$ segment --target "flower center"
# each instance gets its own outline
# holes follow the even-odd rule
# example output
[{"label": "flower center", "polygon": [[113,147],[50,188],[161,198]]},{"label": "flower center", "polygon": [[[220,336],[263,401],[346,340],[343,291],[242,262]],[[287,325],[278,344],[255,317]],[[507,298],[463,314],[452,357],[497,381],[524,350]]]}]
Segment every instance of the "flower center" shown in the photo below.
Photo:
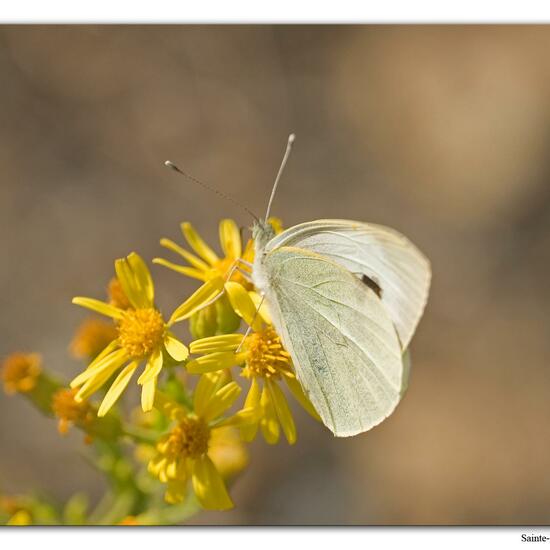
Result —
[{"label": "flower center", "polygon": [[284,348],[278,335],[273,328],[267,327],[261,331],[255,332],[248,336],[244,344],[245,351],[247,355],[246,364],[242,372],[243,376],[248,378],[256,376],[267,378],[273,377],[278,379],[282,374],[290,376],[293,376],[290,355]]},{"label": "flower center", "polygon": [[19,353],[13,353],[5,359],[0,370],[4,385],[5,391],[9,394],[17,392],[28,392],[34,389],[41,371],[41,359],[39,355],[34,353],[29,354]]},{"label": "flower center", "polygon": [[197,458],[208,451],[208,444],[210,437],[210,430],[206,423],[199,418],[193,417],[186,417],[171,432],[167,443],[168,453],[177,456],[182,456],[190,458]]},{"label": "flower center", "polygon": [[59,432],[64,435],[68,432],[71,423],[79,423],[82,425],[89,425],[93,420],[94,416],[92,408],[90,404],[85,400],[80,402],[75,401],[75,396],[79,388],[69,389],[65,389],[61,388],[53,395],[52,402],[52,410],[59,419],[58,428]]},{"label": "flower center", "polygon": [[159,347],[162,343],[166,328],[164,321],[160,313],[155,308],[142,308],[144,309],[127,310],[118,325],[118,329],[120,345],[127,351],[128,355],[134,358],[142,358],[151,354],[153,350]]}]

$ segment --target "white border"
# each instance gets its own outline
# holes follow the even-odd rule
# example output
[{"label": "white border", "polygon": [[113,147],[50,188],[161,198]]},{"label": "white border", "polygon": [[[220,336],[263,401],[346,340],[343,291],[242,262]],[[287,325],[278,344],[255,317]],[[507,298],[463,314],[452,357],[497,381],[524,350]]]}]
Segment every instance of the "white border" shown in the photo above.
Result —
[{"label": "white border", "polygon": [[550,2],[543,0],[524,0],[512,2],[508,0],[464,0],[449,2],[438,0],[342,0],[326,2],[319,0],[279,0],[270,2],[255,0],[148,0],[98,0],[87,2],[78,2],[74,0],[19,0],[14,2],[4,1],[0,7],[0,22],[9,23],[87,23],[267,23],[339,23],[396,22],[412,23],[463,22],[496,22],[501,23],[550,21]]},{"label": "white border", "polygon": [[154,548],[207,550],[211,548],[218,550],[280,550],[284,548],[341,548],[347,550],[393,549],[464,550],[464,548],[507,549],[524,548],[532,543],[538,548],[550,547],[550,542],[530,543],[522,542],[521,535],[542,535],[550,538],[550,528],[529,527],[525,528],[390,528],[386,527],[344,528],[199,528],[195,527],[155,528],[126,527],[77,529],[73,528],[19,528],[9,527],[0,529],[0,541],[4,548],[34,548],[58,550],[97,550],[101,548],[130,548],[134,550],[150,550]]}]

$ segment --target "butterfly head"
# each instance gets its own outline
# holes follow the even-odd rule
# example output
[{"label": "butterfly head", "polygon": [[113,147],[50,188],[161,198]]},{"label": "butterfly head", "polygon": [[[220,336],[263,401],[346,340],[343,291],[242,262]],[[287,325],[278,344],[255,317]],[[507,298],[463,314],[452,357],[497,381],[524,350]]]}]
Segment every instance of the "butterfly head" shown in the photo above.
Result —
[{"label": "butterfly head", "polygon": [[268,242],[275,236],[275,232],[272,226],[268,222],[263,220],[258,220],[260,221],[255,222],[252,230],[252,235],[254,240],[256,253],[259,254],[263,252]]}]

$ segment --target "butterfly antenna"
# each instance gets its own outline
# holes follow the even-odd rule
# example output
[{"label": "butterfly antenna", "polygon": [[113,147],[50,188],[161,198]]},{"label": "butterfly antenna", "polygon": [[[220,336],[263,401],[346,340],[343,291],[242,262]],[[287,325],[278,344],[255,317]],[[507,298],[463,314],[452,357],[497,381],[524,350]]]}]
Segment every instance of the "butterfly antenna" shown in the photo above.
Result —
[{"label": "butterfly antenna", "polygon": [[230,195],[226,194],[211,186],[191,176],[183,171],[175,164],[168,160],[163,164],[167,167],[173,170],[186,178],[192,182],[216,194],[222,198],[232,203],[245,211],[249,215],[253,217],[257,222],[260,219],[256,215]]},{"label": "butterfly antenna", "polygon": [[278,172],[272,189],[271,195],[269,200],[265,217],[265,220],[267,220],[269,216],[271,209],[272,204],[279,182],[284,169],[292,149],[292,146],[295,140],[295,134],[293,133],[289,135],[285,153]]}]

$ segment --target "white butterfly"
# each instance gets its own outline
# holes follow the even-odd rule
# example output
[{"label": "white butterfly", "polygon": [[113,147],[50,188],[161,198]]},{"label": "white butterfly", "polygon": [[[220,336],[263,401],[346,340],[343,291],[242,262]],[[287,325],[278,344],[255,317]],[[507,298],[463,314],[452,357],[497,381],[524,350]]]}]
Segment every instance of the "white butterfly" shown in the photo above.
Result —
[{"label": "white butterfly", "polygon": [[[407,383],[408,357],[405,353],[427,302],[431,276],[429,260],[406,238],[394,230],[379,225],[343,220],[319,220],[294,226],[276,236],[268,222],[260,221],[254,225],[255,257],[252,275],[253,282],[267,304],[273,323],[293,361],[298,379],[324,423],[337,436],[351,436],[371,429],[391,414],[399,402]],[[265,219],[267,220],[276,188],[294,138],[292,134],[273,189]]]},{"label": "white butterfly", "polygon": [[[396,231],[379,225],[343,220],[320,220],[297,225],[276,236],[267,221],[258,220],[254,226],[255,258],[252,268],[252,281],[266,302],[274,325],[293,361],[298,380],[326,426],[337,436],[351,436],[371,429],[392,413],[406,389],[410,364],[407,349],[427,302],[431,276],[429,261],[409,240]],[[294,139],[292,134],[273,187],[265,218],[268,219],[274,196]],[[231,198],[184,173],[169,160],[166,165],[199,184],[234,202]]]}]

